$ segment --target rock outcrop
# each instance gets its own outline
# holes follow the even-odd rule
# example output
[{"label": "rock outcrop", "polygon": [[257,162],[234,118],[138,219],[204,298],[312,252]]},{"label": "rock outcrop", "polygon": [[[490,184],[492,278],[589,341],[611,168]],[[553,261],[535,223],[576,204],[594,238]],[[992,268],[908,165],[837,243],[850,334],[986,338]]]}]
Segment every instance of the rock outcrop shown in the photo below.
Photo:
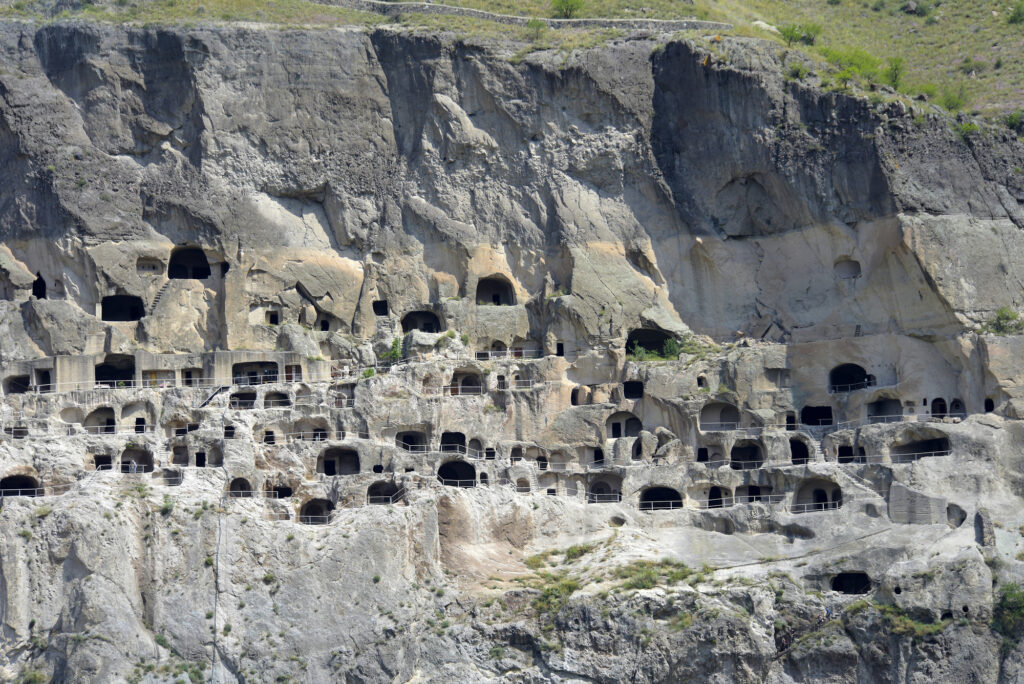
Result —
[{"label": "rock outcrop", "polygon": [[1020,337],[984,333],[998,309],[1023,307],[1024,145],[999,132],[962,139],[938,112],[893,98],[876,103],[784,77],[784,52],[755,40],[637,35],[567,56],[394,29],[141,28],[12,22],[0,25],[0,503],[0,679],[31,681],[427,681],[580,682],[1017,681],[1024,658],[1013,585],[1024,567]]}]

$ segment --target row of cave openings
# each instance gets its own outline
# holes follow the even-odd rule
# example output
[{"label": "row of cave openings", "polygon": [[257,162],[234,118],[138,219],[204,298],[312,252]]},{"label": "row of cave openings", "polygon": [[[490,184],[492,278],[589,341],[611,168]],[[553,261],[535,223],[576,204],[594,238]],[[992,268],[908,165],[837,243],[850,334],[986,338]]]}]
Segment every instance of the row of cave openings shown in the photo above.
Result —
[{"label": "row of cave openings", "polygon": [[[203,250],[197,247],[184,246],[173,249],[168,261],[166,273],[169,280],[207,280],[212,274],[211,266]],[[110,322],[127,322],[140,320],[145,314],[144,302],[139,296],[125,294],[107,295],[101,299],[101,319]],[[498,273],[478,280],[474,299],[478,305],[512,306],[516,304],[515,289],[508,278]],[[404,333],[414,330],[436,333],[444,329],[438,316],[430,311],[415,311],[405,314],[401,322]],[[156,273],[162,269],[162,261],[144,256],[137,262],[137,271],[145,273]],[[46,299],[46,281],[38,274],[33,286],[33,295],[40,299]],[[391,315],[387,300],[372,301],[373,314],[384,317]],[[280,322],[278,312],[270,310],[267,314],[267,323],[274,326]],[[223,261],[219,266],[222,277],[228,272],[229,264]],[[323,318],[320,322],[321,330],[330,330],[330,321]]]},{"label": "row of cave openings", "polygon": [[[842,506],[842,491],[840,486],[833,481],[818,477],[812,477],[800,483],[794,493],[792,511],[797,512],[810,512],[837,509]],[[774,489],[767,485],[745,485],[737,487],[735,493],[726,486],[714,485],[703,489],[704,495],[699,503],[703,508],[714,509],[729,507],[735,502],[752,503],[770,501]],[[639,506],[641,510],[669,510],[683,507],[683,496],[678,489],[668,486],[651,486],[640,491]]]}]

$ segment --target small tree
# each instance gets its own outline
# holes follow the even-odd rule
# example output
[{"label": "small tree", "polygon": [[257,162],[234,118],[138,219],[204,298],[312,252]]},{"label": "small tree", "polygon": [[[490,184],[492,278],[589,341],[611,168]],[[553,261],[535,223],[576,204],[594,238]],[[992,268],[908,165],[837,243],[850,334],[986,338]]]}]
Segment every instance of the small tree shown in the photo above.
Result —
[{"label": "small tree", "polygon": [[584,4],[583,0],[552,0],[552,9],[555,17],[560,18],[574,18],[583,8]]},{"label": "small tree", "polygon": [[803,31],[799,25],[781,25],[779,29],[780,34],[786,42],[787,46],[792,46],[793,43],[802,39]]},{"label": "small tree", "polygon": [[529,20],[526,25],[527,34],[532,42],[536,42],[539,41],[546,27],[546,23],[541,19],[534,17]]},{"label": "small tree", "polygon": [[885,71],[885,76],[886,80],[894,89],[898,89],[905,71],[903,58],[898,57],[893,57],[888,59],[888,65]]},{"label": "small tree", "polygon": [[822,30],[821,24],[809,23],[798,26],[801,32],[800,41],[807,45],[814,45]]},{"label": "small tree", "polygon": [[962,82],[955,85],[949,84],[944,86],[940,94],[940,104],[946,109],[951,112],[956,112],[960,110],[967,104],[968,96],[965,85]]}]

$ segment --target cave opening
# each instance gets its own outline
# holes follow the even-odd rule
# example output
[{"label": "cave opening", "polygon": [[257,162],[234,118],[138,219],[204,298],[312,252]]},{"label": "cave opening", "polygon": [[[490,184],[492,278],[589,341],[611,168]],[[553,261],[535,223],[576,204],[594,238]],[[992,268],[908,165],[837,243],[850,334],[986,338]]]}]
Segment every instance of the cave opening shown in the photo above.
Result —
[{"label": "cave opening", "polygon": [[440,467],[437,474],[438,479],[443,485],[457,487],[474,487],[476,483],[476,472],[474,466],[463,461],[448,461]]},{"label": "cave opening", "polygon": [[141,298],[133,295],[112,295],[101,298],[101,320],[109,322],[128,322],[140,320],[144,315],[144,305]]},{"label": "cave opening", "polygon": [[168,279],[189,279],[204,280],[210,277],[211,269],[206,256],[202,249],[195,247],[179,247],[172,251],[168,265]]},{"label": "cave opening", "polygon": [[105,384],[109,386],[123,386],[132,384],[135,376],[135,361],[134,356],[121,354],[107,354],[102,364],[98,364],[95,368],[95,379],[97,384]]},{"label": "cave opening", "polygon": [[47,287],[44,279],[38,271],[36,275],[37,276],[32,285],[32,295],[38,299],[47,299]]},{"label": "cave opening", "polygon": [[418,331],[428,333],[437,333],[441,331],[441,322],[437,315],[429,311],[414,311],[406,314],[402,320],[402,325],[403,333],[408,333],[414,331]]},{"label": "cave opening", "polygon": [[682,498],[679,492],[672,488],[660,486],[646,488],[641,494],[640,501],[640,510],[663,510],[679,508],[682,506]]},{"label": "cave opening", "polygon": [[797,439],[790,440],[791,462],[795,465],[806,465],[809,460],[809,451],[805,442]]},{"label": "cave opening", "polygon": [[871,588],[871,581],[869,576],[863,572],[843,572],[836,575],[832,578],[830,583],[832,590],[846,594],[865,594],[869,592]]},{"label": "cave opening", "polygon": [[477,284],[476,295],[476,304],[481,305],[489,305],[506,306],[515,304],[515,298],[513,288],[508,279],[501,275],[493,275],[488,277],[480,279]]},{"label": "cave opening", "polygon": [[0,497],[19,496],[35,497],[41,495],[39,484],[35,478],[25,475],[12,475],[0,479]]}]

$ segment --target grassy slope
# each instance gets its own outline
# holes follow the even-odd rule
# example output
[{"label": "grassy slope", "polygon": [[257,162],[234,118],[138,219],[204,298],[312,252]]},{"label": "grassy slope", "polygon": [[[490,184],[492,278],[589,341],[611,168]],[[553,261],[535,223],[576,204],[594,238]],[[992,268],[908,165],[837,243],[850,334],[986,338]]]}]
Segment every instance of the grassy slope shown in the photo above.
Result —
[{"label": "grassy slope", "polygon": [[[801,48],[820,58],[824,50],[858,48],[878,59],[877,70],[861,81],[882,81],[881,71],[888,57],[902,57],[907,72],[900,89],[912,96],[923,90],[966,87],[969,109],[990,114],[1024,108],[1024,23],[1010,24],[1008,18],[1013,0],[915,0],[919,5],[930,8],[925,17],[902,12],[905,0],[694,0],[694,5],[682,0],[583,0],[584,6],[578,16],[667,18],[697,17],[734,23],[737,33],[772,37],[752,24],[759,20],[776,26],[812,22],[822,28],[815,46]],[[145,23],[193,23],[215,21],[257,21],[271,24],[327,26],[350,24],[369,26],[390,21],[384,17],[301,0],[96,0],[59,16]],[[529,31],[475,19],[409,14],[400,21],[405,26],[452,30],[480,38],[508,39],[535,43],[534,47],[574,48],[594,44],[617,34],[609,31],[545,31],[543,37],[531,36]],[[552,16],[551,0],[440,0],[448,4],[522,15]],[[52,0],[0,0],[0,15],[50,20],[46,8]]]},{"label": "grassy slope", "polygon": [[[925,17],[902,12],[906,0],[705,0],[694,0],[694,5],[678,0],[585,0],[581,16],[671,18],[691,16],[734,23],[738,32],[766,36],[752,24],[759,20],[775,26],[804,23],[816,23],[823,29],[811,53],[823,47],[844,50],[857,47],[878,58],[883,67],[888,57],[902,57],[906,71],[903,89],[912,95],[922,89],[966,86],[970,108],[988,112],[1024,107],[1024,23],[1010,24],[1007,20],[1014,0],[944,0],[940,5],[931,0],[917,0],[918,5],[929,9]],[[450,4],[511,13],[550,16],[550,0],[443,0]],[[967,57],[972,65],[962,64]]]}]

